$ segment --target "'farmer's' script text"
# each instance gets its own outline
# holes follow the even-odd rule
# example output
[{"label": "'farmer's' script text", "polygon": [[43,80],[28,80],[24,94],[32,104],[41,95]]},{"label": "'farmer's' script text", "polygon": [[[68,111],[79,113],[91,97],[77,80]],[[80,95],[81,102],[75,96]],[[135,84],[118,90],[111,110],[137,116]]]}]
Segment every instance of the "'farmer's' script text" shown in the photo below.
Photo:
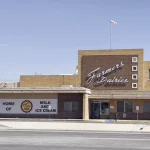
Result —
[{"label": "'farmer's' script text", "polygon": [[105,83],[110,84],[115,84],[113,83],[118,84],[124,84],[128,82],[128,81],[129,80],[122,77],[118,77],[120,78],[113,77],[112,79],[108,79],[108,77],[107,76],[111,73],[116,71],[120,69],[124,66],[123,62],[119,63],[121,64],[116,64],[116,65],[104,71],[101,71],[99,66],[98,68],[94,70],[89,73],[88,72],[87,79],[86,83],[89,84],[92,82],[96,82],[97,84],[101,84]]}]

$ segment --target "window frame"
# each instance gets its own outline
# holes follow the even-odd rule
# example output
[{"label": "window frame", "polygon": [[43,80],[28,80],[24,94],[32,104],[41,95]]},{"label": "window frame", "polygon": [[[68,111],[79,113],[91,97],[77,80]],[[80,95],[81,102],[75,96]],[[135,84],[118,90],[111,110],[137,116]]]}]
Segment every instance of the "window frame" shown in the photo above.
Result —
[{"label": "window frame", "polygon": [[[133,102],[130,100],[118,100],[117,103],[117,112],[125,113],[132,112],[133,112]],[[118,102],[123,102],[123,106],[120,107],[123,107],[123,111],[118,111]],[[128,111],[126,110],[127,108],[126,104],[127,102],[131,102],[131,111]]]},{"label": "window frame", "polygon": [[[132,80],[137,80],[138,79],[138,75],[136,74],[132,74]],[[136,76],[136,78],[133,77]]]},{"label": "window frame", "polygon": [[64,112],[70,112],[71,110],[71,104],[68,100],[67,102],[64,102]]},{"label": "window frame", "polygon": [[[132,57],[132,62],[138,62],[138,61],[137,57]],[[134,60],[135,59],[137,60]]]},{"label": "window frame", "polygon": [[[132,71],[138,71],[138,67],[135,65],[133,66],[132,67]],[[136,67],[136,70],[134,70],[134,67]]]},{"label": "window frame", "polygon": [[[79,102],[78,101],[66,101],[64,102],[64,112],[77,112],[79,110]],[[69,107],[67,109],[65,109],[65,104],[68,104]],[[74,104],[75,104],[75,105]],[[74,106],[73,106],[74,105]],[[75,109],[74,109],[75,108]]]},{"label": "window frame", "polygon": [[150,113],[150,111],[150,110],[149,107],[147,108],[149,109],[146,109],[147,110],[149,110],[149,111],[145,111],[145,109],[146,108],[144,106],[149,106],[148,105],[147,104],[145,105],[145,103],[149,103],[150,103],[150,101],[144,101],[143,105],[143,109],[143,113]]},{"label": "window frame", "polygon": [[[132,89],[137,89],[138,87],[137,83],[132,83]],[[136,85],[136,87],[133,86]]]}]

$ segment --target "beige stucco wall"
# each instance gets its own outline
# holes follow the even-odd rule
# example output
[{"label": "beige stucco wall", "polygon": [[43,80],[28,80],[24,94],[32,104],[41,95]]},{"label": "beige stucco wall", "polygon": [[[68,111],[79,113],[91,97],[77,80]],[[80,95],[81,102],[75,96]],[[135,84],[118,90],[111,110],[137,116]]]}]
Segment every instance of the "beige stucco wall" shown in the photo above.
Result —
[{"label": "beige stucco wall", "polygon": [[78,76],[76,75],[50,75],[46,76],[42,75],[39,75],[35,76],[20,76],[20,87],[61,87],[63,85],[69,85],[78,86]]},{"label": "beige stucco wall", "polygon": [[143,70],[144,74],[143,78],[144,86],[144,90],[150,90],[150,84],[149,73],[150,65],[150,61],[145,61],[144,64],[144,72]]},{"label": "beige stucco wall", "polygon": [[110,101],[110,106],[114,107],[111,109],[110,108],[110,112],[117,112],[117,101],[113,99],[111,100]]},{"label": "beige stucco wall", "polygon": [[138,55],[138,90],[143,90],[143,65],[144,67],[143,62],[144,61],[143,58],[144,53],[143,49],[121,49],[117,50],[117,49],[115,50],[79,50],[78,53],[78,68],[79,82],[80,82],[79,84],[81,85],[81,60],[82,56],[91,55]]}]

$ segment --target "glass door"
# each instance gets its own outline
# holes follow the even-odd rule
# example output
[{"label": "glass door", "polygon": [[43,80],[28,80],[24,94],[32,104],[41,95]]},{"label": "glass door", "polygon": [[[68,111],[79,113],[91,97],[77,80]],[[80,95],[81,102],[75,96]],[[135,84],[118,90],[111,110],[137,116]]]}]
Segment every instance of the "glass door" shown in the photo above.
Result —
[{"label": "glass door", "polygon": [[99,118],[103,119],[107,119],[109,117],[110,111],[110,102],[108,101],[93,101],[91,104],[91,109],[90,114],[91,112],[90,118],[93,119],[101,119]]},{"label": "glass door", "polygon": [[91,105],[91,119],[100,119],[100,103],[98,102],[92,102]]},{"label": "glass door", "polygon": [[108,108],[110,108],[109,104],[110,106],[109,102],[101,102],[100,113],[102,115],[109,115],[110,109]]}]

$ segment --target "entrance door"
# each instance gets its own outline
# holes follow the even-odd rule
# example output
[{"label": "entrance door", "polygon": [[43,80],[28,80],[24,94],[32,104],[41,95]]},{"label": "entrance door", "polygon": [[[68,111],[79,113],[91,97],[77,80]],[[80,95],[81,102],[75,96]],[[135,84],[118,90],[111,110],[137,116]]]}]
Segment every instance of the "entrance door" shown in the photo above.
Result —
[{"label": "entrance door", "polygon": [[91,104],[91,119],[101,119],[99,118],[104,119],[108,119],[109,117],[110,108],[109,110],[110,107],[110,102],[108,101],[93,101]]},{"label": "entrance door", "polygon": [[100,103],[98,101],[97,103],[95,102],[93,103],[91,103],[91,119],[100,119]]},{"label": "entrance door", "polygon": [[100,113],[102,115],[109,115],[109,110],[110,112],[109,108],[110,106],[109,107],[109,102],[101,102],[101,106]]}]

